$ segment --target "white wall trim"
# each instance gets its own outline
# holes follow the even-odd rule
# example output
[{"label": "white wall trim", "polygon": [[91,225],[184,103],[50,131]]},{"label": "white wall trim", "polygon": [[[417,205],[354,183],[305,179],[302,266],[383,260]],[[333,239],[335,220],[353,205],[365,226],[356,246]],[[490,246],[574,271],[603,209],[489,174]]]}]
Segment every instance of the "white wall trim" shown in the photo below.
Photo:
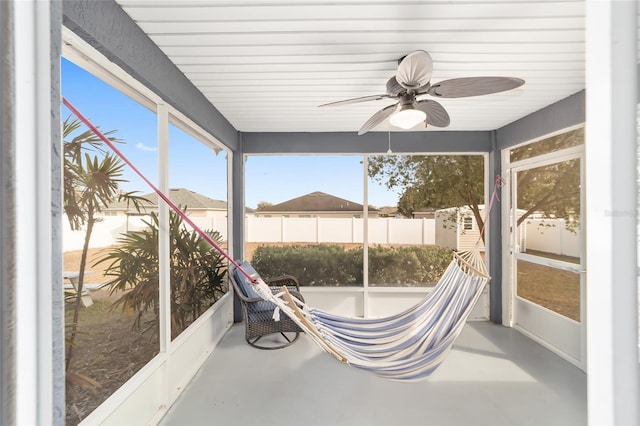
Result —
[{"label": "white wall trim", "polygon": [[636,151],[637,57],[637,1],[610,1],[586,0],[586,185],[588,189],[586,227],[589,231],[587,247],[587,347],[588,419],[590,424],[640,424],[640,367],[637,354],[638,314],[636,239],[637,219]]},{"label": "white wall trim", "polygon": [[15,94],[15,186],[16,190],[15,211],[21,213],[15,217],[15,224],[20,236],[16,240],[16,339],[16,424],[51,424],[53,420],[53,381],[52,290],[52,258],[51,171],[51,83],[50,68],[51,60],[50,15],[49,2],[27,1],[14,1],[15,59]]}]

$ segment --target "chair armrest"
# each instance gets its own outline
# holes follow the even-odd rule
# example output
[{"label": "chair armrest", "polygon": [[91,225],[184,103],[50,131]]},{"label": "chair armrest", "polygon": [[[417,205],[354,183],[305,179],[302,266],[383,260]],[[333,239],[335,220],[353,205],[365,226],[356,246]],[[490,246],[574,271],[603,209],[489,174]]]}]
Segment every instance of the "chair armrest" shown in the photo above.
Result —
[{"label": "chair armrest", "polygon": [[299,292],[300,292],[300,286],[298,280],[294,276],[290,275],[281,275],[283,276],[274,277],[264,282],[271,287],[279,287],[286,286],[289,290],[293,290]]},{"label": "chair armrest", "polygon": [[[265,300],[259,297],[249,298],[245,296],[240,292],[238,295],[245,303],[250,304],[258,302],[265,302]],[[301,293],[297,291],[295,287],[292,288],[288,287],[290,294],[295,297],[299,300],[304,302],[304,299]],[[282,290],[282,286],[270,286],[270,291],[271,289],[272,294],[279,294]],[[271,303],[270,301],[266,303]]]},{"label": "chair armrest", "polygon": [[[273,294],[280,293],[282,286],[286,286],[290,293],[300,300],[304,301],[303,297],[301,293],[299,284],[296,278],[290,275],[285,275],[276,277],[265,282],[269,287]],[[236,294],[243,302],[249,304],[263,301],[263,299],[259,297],[247,297],[240,289],[234,277],[232,275],[230,278]]]},{"label": "chair armrest", "polygon": [[263,299],[259,297],[255,297],[249,298],[251,297],[246,296],[240,288],[233,275],[229,275],[230,280],[232,284],[234,291],[234,292],[240,300],[246,303],[251,303],[256,302],[264,300]]}]

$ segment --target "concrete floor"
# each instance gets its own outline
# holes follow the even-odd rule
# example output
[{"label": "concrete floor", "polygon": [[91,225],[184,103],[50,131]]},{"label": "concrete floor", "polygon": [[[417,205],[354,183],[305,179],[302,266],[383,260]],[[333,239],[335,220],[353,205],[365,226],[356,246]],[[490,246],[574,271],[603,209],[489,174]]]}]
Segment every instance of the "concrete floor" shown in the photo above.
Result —
[{"label": "concrete floor", "polygon": [[162,421],[163,425],[474,425],[583,425],[587,424],[586,375],[579,369],[512,329],[485,322],[469,322],[445,361],[431,377],[422,382],[408,383],[388,381],[340,363],[322,351],[304,335],[290,347],[281,350],[265,351],[252,348],[244,342],[244,325],[234,325]]}]

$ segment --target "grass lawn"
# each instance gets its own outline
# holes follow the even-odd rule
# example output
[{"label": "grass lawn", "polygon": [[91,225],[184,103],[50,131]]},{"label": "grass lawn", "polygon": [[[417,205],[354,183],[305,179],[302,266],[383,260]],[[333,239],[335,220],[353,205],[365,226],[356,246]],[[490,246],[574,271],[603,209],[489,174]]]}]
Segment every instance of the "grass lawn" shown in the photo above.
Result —
[{"label": "grass lawn", "polygon": [[[562,270],[519,260],[517,264],[517,295],[532,302],[579,322],[580,318],[580,277],[578,273]],[[528,254],[579,264],[578,258],[528,250]]]},{"label": "grass lawn", "polygon": [[[133,317],[122,315],[118,312],[110,312],[111,301],[107,298],[97,298],[91,307],[81,308],[78,329],[80,334],[77,336],[70,370],[87,376],[97,381],[101,386],[95,394],[86,389],[74,387],[75,395],[67,393],[66,425],[75,425],[105,400],[158,353],[159,343],[153,332],[143,333],[139,330],[132,330]],[[71,323],[73,316],[73,306],[67,303],[65,316],[67,323]]]},{"label": "grass lawn", "polygon": [[[158,340],[152,331],[143,334],[140,330],[132,330],[133,316],[122,314],[120,310],[110,312],[109,308],[117,296],[110,295],[105,289],[90,292],[95,304],[80,309],[78,331],[70,371],[82,374],[95,380],[101,385],[96,393],[74,386],[72,392],[67,391],[66,418],[66,425],[76,425],[121,386],[158,353],[159,347]],[[79,252],[66,252],[64,256],[64,269],[75,271],[79,269],[80,257]],[[90,260],[88,269],[94,272],[85,278],[86,283],[103,283],[108,280],[102,275],[102,268],[94,268]],[[65,318],[67,325],[73,321],[73,303],[67,302],[65,306]],[[98,250],[90,250],[90,259],[100,255]],[[154,315],[148,314],[148,320],[152,320]]]},{"label": "grass lawn", "polygon": [[580,278],[579,274],[522,261],[518,261],[518,280],[517,295],[532,302],[542,306],[576,321],[580,321]]}]

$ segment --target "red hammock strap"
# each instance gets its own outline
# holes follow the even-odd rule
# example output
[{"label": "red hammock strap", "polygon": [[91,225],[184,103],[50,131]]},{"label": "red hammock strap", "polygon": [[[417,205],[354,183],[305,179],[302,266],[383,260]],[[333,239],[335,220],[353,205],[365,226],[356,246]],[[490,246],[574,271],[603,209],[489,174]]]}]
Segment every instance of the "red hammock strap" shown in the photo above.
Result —
[{"label": "red hammock strap", "polygon": [[63,97],[63,104],[82,122],[97,136],[140,177],[155,191],[158,195],[181,219],[192,227],[196,232],[202,238],[227,259],[248,278],[255,284],[258,281],[246,271],[221,247],[206,233],[202,230],[176,205],[159,189],[137,169],[133,163],[94,125],[71,104],[67,99]]},{"label": "red hammock strap", "polygon": [[498,191],[498,189],[503,187],[506,183],[505,179],[501,175],[496,175],[493,189],[489,204],[486,210],[484,222],[482,227],[480,231],[480,236],[478,242],[479,243],[484,233],[487,221],[489,220],[489,215],[491,211],[494,201],[500,201]]}]

